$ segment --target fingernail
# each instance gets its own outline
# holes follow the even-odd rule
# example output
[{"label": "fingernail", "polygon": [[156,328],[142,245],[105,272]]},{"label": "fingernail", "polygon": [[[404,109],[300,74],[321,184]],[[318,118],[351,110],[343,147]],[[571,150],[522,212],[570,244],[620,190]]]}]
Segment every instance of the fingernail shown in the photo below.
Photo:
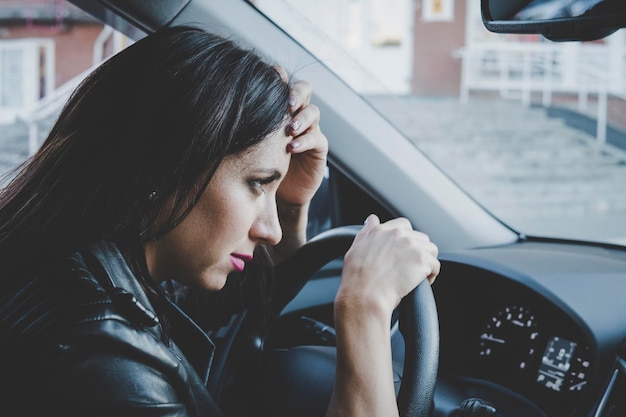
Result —
[{"label": "fingernail", "polygon": [[292,149],[296,149],[300,148],[301,144],[301,142],[297,140],[293,140],[295,141],[290,142],[290,146]]},{"label": "fingernail", "polygon": [[297,97],[294,95],[290,95],[289,98],[289,105],[294,108],[297,103]]},{"label": "fingernail", "polygon": [[364,222],[364,226],[368,224],[373,220],[377,223],[378,223],[378,218],[375,214],[371,213],[373,214],[368,215],[365,220]]},{"label": "fingernail", "polygon": [[296,120],[292,120],[289,125],[292,130],[292,131],[296,132],[300,127],[301,125],[300,121]]}]

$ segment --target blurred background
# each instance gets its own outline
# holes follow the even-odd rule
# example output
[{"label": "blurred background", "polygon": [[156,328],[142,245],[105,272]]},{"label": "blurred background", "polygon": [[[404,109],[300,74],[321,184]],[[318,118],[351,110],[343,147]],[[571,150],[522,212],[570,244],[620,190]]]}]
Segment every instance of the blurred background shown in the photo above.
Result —
[{"label": "blurred background", "polygon": [[[480,15],[480,0],[255,0],[249,2],[289,33],[397,126],[399,130],[483,206],[511,227],[529,234],[626,244],[626,29],[599,41],[580,43],[553,43],[537,35],[499,35],[485,31]],[[70,93],[93,67],[133,42],[129,37],[97,22],[65,0],[0,0],[0,172],[11,178],[11,170],[38,149]],[[127,24],[123,32],[134,38],[144,35]],[[308,62],[291,62],[290,72],[306,66]]]}]

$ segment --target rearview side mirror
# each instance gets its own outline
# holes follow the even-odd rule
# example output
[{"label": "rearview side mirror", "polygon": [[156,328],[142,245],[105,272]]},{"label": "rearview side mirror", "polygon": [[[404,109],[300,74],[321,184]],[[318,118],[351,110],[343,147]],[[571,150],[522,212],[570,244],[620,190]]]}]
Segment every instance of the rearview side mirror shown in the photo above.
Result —
[{"label": "rearview side mirror", "polygon": [[626,0],[481,0],[481,11],[484,24],[488,30],[497,33],[540,34],[553,41],[589,41],[604,38],[620,28],[626,27]]}]

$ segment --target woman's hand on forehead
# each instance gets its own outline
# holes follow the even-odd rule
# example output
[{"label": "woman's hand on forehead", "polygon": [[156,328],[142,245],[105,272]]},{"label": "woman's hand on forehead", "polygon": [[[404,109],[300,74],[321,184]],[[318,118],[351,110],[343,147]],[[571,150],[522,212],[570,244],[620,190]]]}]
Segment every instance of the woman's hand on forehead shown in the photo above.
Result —
[{"label": "woman's hand on forehead", "polygon": [[[311,104],[312,90],[311,84],[304,80],[298,80],[291,84],[289,103],[289,113],[290,119],[286,126],[286,134],[292,138],[286,149],[291,155],[291,161],[287,172],[277,191],[277,204],[283,235],[282,241],[276,248],[275,252],[279,257],[284,259],[300,247],[306,240],[306,228],[308,216],[308,209],[312,199],[322,182],[326,168],[328,149],[328,141],[320,129],[320,112],[317,106]],[[277,71],[286,83],[289,78],[285,70],[281,67],[276,67]]]},{"label": "woman's hand on forehead", "polygon": [[320,112],[318,107],[310,103],[312,94],[312,87],[307,81],[299,80],[291,85],[290,104],[290,113],[291,119],[286,126],[286,133],[293,138],[288,145],[288,150],[292,155],[289,169],[278,191],[278,202],[294,206],[307,206],[322,182],[326,167],[328,148],[328,142],[320,127]]}]

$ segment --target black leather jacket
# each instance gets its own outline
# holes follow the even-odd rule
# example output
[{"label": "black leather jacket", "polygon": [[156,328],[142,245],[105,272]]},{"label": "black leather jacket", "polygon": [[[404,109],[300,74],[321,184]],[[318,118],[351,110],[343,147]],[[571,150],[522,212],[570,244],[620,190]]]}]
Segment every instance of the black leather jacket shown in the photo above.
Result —
[{"label": "black leather jacket", "polygon": [[206,334],[172,302],[166,302],[167,315],[173,329],[172,340],[163,339],[161,326],[145,293],[115,245],[102,241],[85,252],[75,254],[10,294],[0,294],[0,343],[2,347],[0,379],[3,387],[0,414],[10,416],[78,415],[87,416],[222,416],[206,387],[214,346]]}]

